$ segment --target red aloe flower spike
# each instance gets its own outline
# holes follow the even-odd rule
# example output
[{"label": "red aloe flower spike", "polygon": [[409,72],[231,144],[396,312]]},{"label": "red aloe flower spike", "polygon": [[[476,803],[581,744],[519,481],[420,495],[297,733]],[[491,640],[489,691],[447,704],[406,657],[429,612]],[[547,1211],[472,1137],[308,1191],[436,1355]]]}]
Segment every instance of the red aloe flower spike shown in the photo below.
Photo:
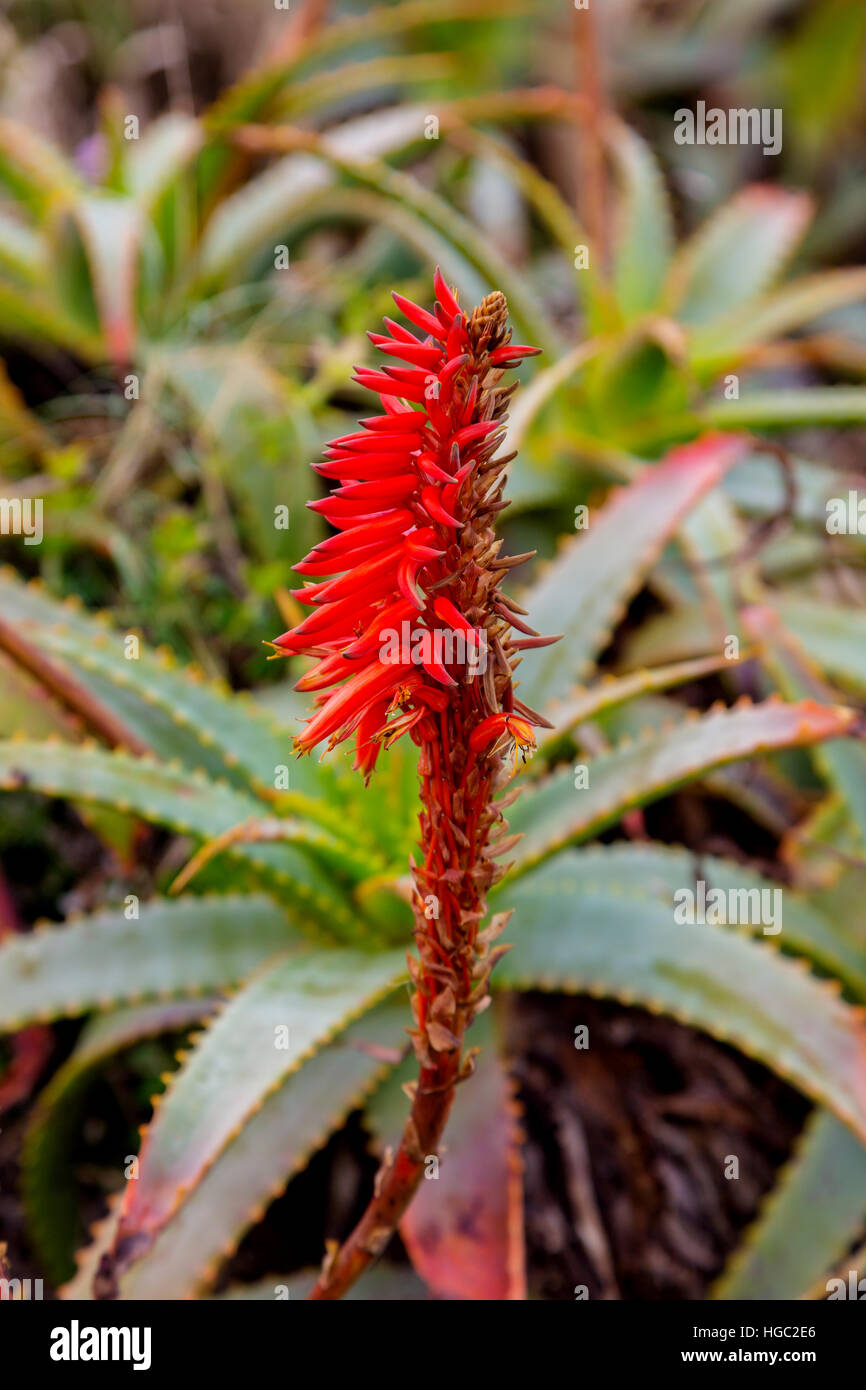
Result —
[{"label": "red aloe flower spike", "polygon": [[533,726],[546,722],[514,697],[513,675],[522,642],[511,635],[515,626],[535,645],[542,640],[520,620],[499,586],[516,561],[502,562],[492,523],[502,506],[504,460],[497,457],[511,389],[498,386],[506,367],[536,350],[511,346],[505,297],[495,291],[467,316],[437,270],[434,313],[395,294],[396,305],[422,337],[386,318],[386,334],[369,334],[375,348],[410,365],[356,369],[354,380],[380,394],[383,413],[361,421],[358,429],[328,446],[316,472],[340,485],[312,507],[337,529],[297,566],[301,574],[337,576],[293,592],[313,612],[273,644],[278,655],[303,654],[317,659],[297,687],[315,692],[316,712],[295,743],[300,753],[355,737],[355,766],[368,780],[382,748],[407,735],[418,745],[421,798],[419,863],[413,864],[415,936],[419,959],[412,966],[414,1027],[411,1035],[420,1070],[409,1119],[397,1155],[387,1158],[368,1209],[344,1246],[326,1264],[311,1297],[337,1299],[379,1253],[402,1215],[422,1175],[425,1156],[436,1152],[458,1082],[472,1069],[462,1045],[473,1016],[487,1003],[487,979],[499,952],[481,930],[489,889],[505,872],[496,859],[511,847],[496,791],[510,779],[506,756],[523,757],[534,745]]}]

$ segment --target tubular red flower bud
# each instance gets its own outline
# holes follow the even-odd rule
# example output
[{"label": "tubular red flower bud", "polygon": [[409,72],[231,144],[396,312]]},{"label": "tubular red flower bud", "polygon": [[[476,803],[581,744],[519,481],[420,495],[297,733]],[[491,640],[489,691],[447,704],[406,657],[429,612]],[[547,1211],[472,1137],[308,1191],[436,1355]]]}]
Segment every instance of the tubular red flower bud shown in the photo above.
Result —
[{"label": "tubular red flower bud", "polygon": [[421,504],[429,517],[433,520],[447,527],[459,527],[461,522],[447,511],[443,505],[440,493],[433,485],[422,488],[420,498]]}]

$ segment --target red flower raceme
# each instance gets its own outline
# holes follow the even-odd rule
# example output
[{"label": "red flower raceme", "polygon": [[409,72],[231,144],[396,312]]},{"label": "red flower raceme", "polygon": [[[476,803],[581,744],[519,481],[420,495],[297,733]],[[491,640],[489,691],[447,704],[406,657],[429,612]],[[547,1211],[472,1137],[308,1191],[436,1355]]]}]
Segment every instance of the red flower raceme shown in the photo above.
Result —
[{"label": "red flower raceme", "polygon": [[434,1151],[465,1063],[461,1059],[463,1036],[472,1018],[488,1001],[488,974],[502,948],[490,946],[505,922],[495,920],[482,931],[488,889],[506,871],[496,860],[511,847],[498,790],[507,777],[506,753],[523,754],[534,745],[533,726],[547,722],[516,698],[513,676],[523,650],[557,639],[541,637],[523,621],[523,610],[501,591],[502,579],[528,556],[502,558],[493,523],[506,504],[502,497],[505,458],[497,457],[511,388],[500,385],[506,369],[537,350],[510,344],[505,297],[495,291],[467,316],[437,270],[433,312],[395,295],[398,308],[417,332],[386,318],[387,334],[369,334],[387,360],[380,370],[358,369],[354,380],[379,394],[382,412],[361,421],[361,429],[331,443],[317,472],[338,484],[327,498],[310,505],[336,529],[296,567],[308,582],[293,595],[311,610],[301,623],[275,641],[276,653],[316,658],[296,688],[314,692],[315,712],[295,744],[301,752],[355,738],[356,766],[369,778],[381,748],[407,733],[419,747],[421,862],[413,864],[415,933],[420,959],[411,962],[415,1027],[410,1031],[421,1071],[401,1149],[384,1170],[367,1214],[318,1283],[314,1297],[337,1298],[369,1262],[383,1231],[392,1229],[420,1179],[424,1156]]},{"label": "red flower raceme", "polygon": [[[385,366],[381,373],[358,368],[355,380],[380,394],[384,413],[361,421],[363,429],[332,442],[317,472],[340,483],[328,498],[308,504],[338,529],[295,568],[314,581],[293,594],[313,611],[299,626],[275,640],[278,653],[316,656],[318,664],[297,683],[300,690],[319,691],[317,712],[295,744],[303,752],[327,738],[330,747],[355,734],[357,767],[370,776],[381,746],[412,730],[416,742],[439,737],[439,716],[450,706],[445,691],[471,681],[471,698],[466,702],[464,732],[499,712],[523,714],[523,723],[503,722],[498,730],[506,741],[519,729],[518,747],[532,743],[524,729],[539,719],[512,697],[510,655],[543,640],[520,624],[525,640],[509,641],[517,610],[497,589],[511,562],[499,561],[489,526],[501,506],[501,471],[506,460],[496,460],[508,392],[496,388],[503,371],[537,349],[509,345],[503,296],[491,294],[469,320],[437,271],[433,314],[395,294],[398,306],[423,337],[388,319],[389,335],[369,334],[378,350],[410,367]],[[395,650],[388,637],[408,623],[412,640]]]}]

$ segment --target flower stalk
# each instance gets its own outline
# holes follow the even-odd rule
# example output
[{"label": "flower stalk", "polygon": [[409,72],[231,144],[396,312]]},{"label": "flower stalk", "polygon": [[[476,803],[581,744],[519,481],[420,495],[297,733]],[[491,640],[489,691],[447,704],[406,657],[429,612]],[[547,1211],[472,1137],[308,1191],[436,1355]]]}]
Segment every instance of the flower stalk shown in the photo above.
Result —
[{"label": "flower stalk", "polygon": [[[329,748],[354,735],[357,767],[369,780],[381,748],[408,734],[420,749],[420,857],[412,863],[414,932],[418,958],[409,957],[414,1023],[410,1033],[420,1072],[410,1091],[411,1109],[398,1150],[386,1156],[365,1215],[342,1247],[330,1249],[312,1298],[338,1299],[385,1247],[422,1178],[426,1159],[436,1152],[459,1083],[471,1073],[474,1056],[463,1045],[473,1017],[489,1004],[489,974],[506,947],[496,943],[509,914],[497,914],[485,928],[488,892],[507,870],[503,860],[515,843],[503,815],[515,792],[499,795],[510,776],[509,755],[516,761],[534,746],[533,728],[547,722],[516,698],[514,677],[523,650],[557,639],[540,637],[500,587],[508,572],[528,556],[502,557],[494,523],[502,510],[505,458],[497,457],[512,386],[501,385],[506,370],[536,350],[511,344],[505,297],[494,291],[467,316],[437,270],[433,312],[394,295],[398,307],[420,335],[388,319],[388,335],[368,335],[389,362],[379,371],[358,368],[355,380],[380,394],[384,413],[361,422],[361,430],[331,443],[318,473],[340,484],[327,499],[310,504],[337,529],[296,567],[313,582],[293,594],[313,612],[273,644],[277,655],[303,653],[317,659],[296,687],[315,692],[316,711],[295,744],[303,753],[327,738]],[[413,636],[411,647],[390,641],[408,622]]]}]

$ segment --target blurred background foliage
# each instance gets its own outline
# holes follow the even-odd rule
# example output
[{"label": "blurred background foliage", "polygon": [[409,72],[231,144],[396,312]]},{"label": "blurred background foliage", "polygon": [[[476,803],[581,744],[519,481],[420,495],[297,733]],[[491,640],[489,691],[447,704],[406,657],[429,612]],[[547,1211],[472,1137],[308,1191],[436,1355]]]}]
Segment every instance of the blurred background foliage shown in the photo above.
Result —
[{"label": "blurred background foliage", "polygon": [[[45,497],[52,523],[39,551],[3,540],[5,555],[61,593],[74,593],[241,685],[269,679],[256,639],[273,627],[271,596],[290,584],[290,564],[312,541],[307,462],[360,404],[346,368],[369,353],[363,330],[387,309],[391,287],[415,293],[430,261],[439,261],[469,299],[495,284],[508,291],[518,333],[546,347],[512,485],[514,544],[547,552],[593,489],[706,426],[772,428],[859,423],[865,412],[859,389],[866,360],[865,274],[838,269],[860,253],[865,229],[861,96],[866,20],[857,0],[655,4],[609,0],[580,39],[573,9],[549,3],[294,4],[288,11],[255,2],[94,5],[70,2],[7,5],[0,34],[0,346],[0,458],[7,489]],[[778,159],[747,146],[677,146],[671,114],[700,95],[721,105],[782,105],[785,141]],[[778,469],[765,459],[757,486],[733,482],[753,512],[779,501]],[[808,448],[809,480],[820,490],[822,465],[851,462],[851,437]],[[737,369],[744,401],[727,403],[721,383]],[[289,508],[289,533],[273,524],[277,506]],[[780,566],[806,554],[789,539]],[[574,270],[575,248],[586,245],[590,266]]]}]

